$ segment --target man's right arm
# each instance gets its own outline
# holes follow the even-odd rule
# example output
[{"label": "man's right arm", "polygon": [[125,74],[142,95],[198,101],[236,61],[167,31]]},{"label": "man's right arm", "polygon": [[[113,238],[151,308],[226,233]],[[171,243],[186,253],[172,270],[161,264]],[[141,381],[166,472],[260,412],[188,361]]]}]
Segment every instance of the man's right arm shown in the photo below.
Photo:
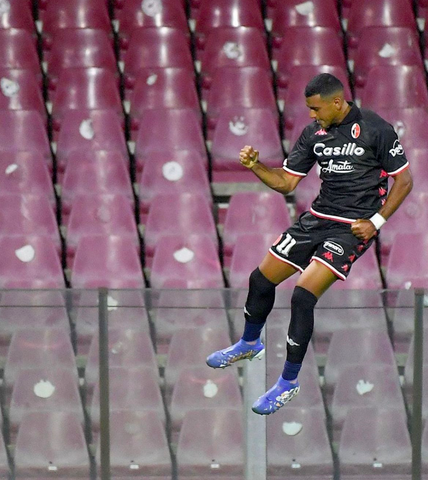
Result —
[{"label": "man's right arm", "polygon": [[239,158],[242,165],[252,170],[255,175],[265,184],[272,189],[285,195],[292,192],[303,177],[292,175],[281,168],[272,168],[267,166],[258,160],[258,151],[250,146],[245,146],[240,152]]}]

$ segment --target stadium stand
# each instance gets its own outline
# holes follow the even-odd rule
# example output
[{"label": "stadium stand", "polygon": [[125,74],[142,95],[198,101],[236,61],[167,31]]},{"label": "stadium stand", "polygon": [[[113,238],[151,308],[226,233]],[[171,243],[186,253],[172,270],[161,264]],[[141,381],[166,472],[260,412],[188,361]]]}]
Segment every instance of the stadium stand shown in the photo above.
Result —
[{"label": "stadium stand", "polygon": [[[3,376],[0,399],[0,477],[8,480],[32,478],[100,479],[99,307],[97,287],[108,287],[111,470],[113,479],[184,480],[193,478],[243,480],[245,468],[243,372],[240,367],[219,372],[205,368],[205,355],[240,339],[249,276],[274,240],[314,200],[320,181],[315,168],[289,197],[260,190],[256,178],[240,166],[237,157],[242,145],[253,144],[270,166],[280,167],[309,119],[302,88],[315,73],[331,72],[345,84],[346,97],[376,111],[395,127],[412,165],[416,189],[382,230],[380,241],[357,262],[347,282],[338,282],[318,301],[314,336],[300,376],[302,392],[291,405],[267,419],[268,479],[410,480],[411,456],[409,430],[413,401],[414,287],[427,287],[425,256],[414,253],[426,250],[426,168],[428,108],[427,77],[428,55],[428,0],[0,0],[0,278],[0,369]],[[267,345],[267,383],[274,383],[285,355],[291,293],[297,274],[278,287],[275,305],[265,334]],[[424,476],[427,471],[428,429],[425,425],[422,451]],[[425,424],[428,413],[428,380],[425,367],[423,413]],[[381,289],[401,289],[390,295]]]}]

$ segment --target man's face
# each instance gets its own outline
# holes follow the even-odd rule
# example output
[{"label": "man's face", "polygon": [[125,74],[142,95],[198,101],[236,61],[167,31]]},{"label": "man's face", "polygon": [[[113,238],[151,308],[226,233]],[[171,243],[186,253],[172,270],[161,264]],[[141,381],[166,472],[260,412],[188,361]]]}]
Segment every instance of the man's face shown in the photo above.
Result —
[{"label": "man's face", "polygon": [[322,98],[319,94],[306,98],[306,104],[310,111],[310,118],[314,119],[322,128],[326,129],[330,127],[336,120],[339,114],[341,106],[341,101],[340,97],[334,96]]}]

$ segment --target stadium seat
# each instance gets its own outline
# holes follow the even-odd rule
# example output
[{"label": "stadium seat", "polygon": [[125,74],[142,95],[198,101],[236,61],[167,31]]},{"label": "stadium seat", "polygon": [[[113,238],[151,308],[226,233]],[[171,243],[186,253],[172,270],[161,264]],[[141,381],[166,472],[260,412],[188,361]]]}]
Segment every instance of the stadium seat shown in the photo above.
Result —
[{"label": "stadium seat", "polygon": [[58,84],[54,92],[49,95],[52,103],[52,115],[53,128],[58,131],[61,127],[61,122],[66,113],[70,110],[88,111],[95,110],[111,110],[115,112],[122,121],[123,119],[123,108],[120,96],[118,84],[118,77],[109,70],[101,68],[92,67],[90,68],[70,68],[62,71],[58,79]]},{"label": "stadium seat", "polygon": [[185,150],[168,153],[154,153],[150,156],[150,160],[145,166],[144,170],[138,183],[138,192],[141,223],[145,224],[147,222],[142,218],[147,215],[153,200],[157,195],[161,194],[198,193],[205,197],[208,202],[212,204],[212,197],[206,165],[200,155],[192,151]]},{"label": "stadium seat", "polygon": [[58,478],[67,475],[71,478],[89,478],[90,472],[90,460],[86,443],[84,430],[81,424],[79,415],[71,412],[32,412],[25,415],[22,419],[16,442],[14,460],[16,478],[41,478],[52,477],[53,471]]},{"label": "stadium seat", "polygon": [[282,42],[281,46],[277,49],[273,49],[272,53],[272,57],[277,63],[278,71],[286,73],[294,66],[299,65],[334,65],[346,68],[346,62],[343,47],[343,40],[334,29],[323,27],[293,27],[292,35],[288,35],[286,42]]},{"label": "stadium seat", "polygon": [[[395,242],[399,242],[401,237],[402,232],[410,232],[415,233],[417,232],[426,233],[426,228],[428,217],[427,200],[428,202],[428,194],[422,190],[418,191],[413,190],[393,216],[389,218],[387,224],[382,230],[380,237],[380,242],[381,262],[383,266],[387,265],[391,249]],[[412,169],[412,174],[417,185],[420,177],[424,178],[426,155],[419,157],[422,164],[419,168]],[[411,157],[412,165],[416,165],[416,158],[413,154]],[[425,185],[428,185],[428,175],[425,179]],[[422,150],[421,153],[428,153],[428,151]]]},{"label": "stadium seat", "polygon": [[72,28],[89,29],[97,29],[105,31],[109,35],[113,35],[112,27],[106,2],[103,0],[78,0],[72,4],[66,0],[59,0],[54,2],[46,1],[45,4],[46,8],[39,8],[39,15],[42,20],[42,45],[43,49],[51,49],[54,42],[54,35],[58,29],[68,29]]},{"label": "stadium seat", "polygon": [[136,78],[135,85],[129,95],[129,104],[130,128],[133,130],[139,130],[141,116],[145,110],[153,108],[177,109],[186,108],[193,109],[198,115],[200,112],[200,106],[194,76],[188,69],[182,68],[159,68],[153,69],[140,70]]},{"label": "stadium seat", "polygon": [[[135,472],[137,476],[142,475],[148,479],[155,478],[159,480],[169,480],[172,476],[172,467],[170,451],[164,425],[156,412],[148,411],[143,412],[130,410],[123,411],[111,411],[110,416],[110,465],[112,478],[116,479],[133,477]],[[100,445],[98,442],[97,455],[97,463],[100,459]],[[98,475],[96,479],[100,479],[100,468],[98,463]]]},{"label": "stadium seat", "polygon": [[385,65],[371,68],[367,76],[367,80],[361,94],[361,106],[375,110],[379,108],[405,108],[428,107],[428,93],[425,76],[425,72],[420,66],[410,65]]},{"label": "stadium seat", "polygon": [[[156,372],[157,364],[154,348],[148,331],[120,328],[109,328],[109,364],[110,368],[119,367],[127,368],[134,367],[138,368],[147,367]],[[86,387],[92,390],[99,378],[99,340],[98,332],[94,332],[88,352],[85,370],[85,381]]]},{"label": "stadium seat", "polygon": [[[61,206],[62,214],[70,212],[73,202],[76,197],[90,193],[97,196],[106,194],[123,196],[129,199],[131,205],[133,202],[133,191],[128,167],[117,154],[110,154],[113,152],[106,152],[96,151],[82,156],[78,155],[66,164],[65,168],[64,177],[60,183],[61,187]],[[67,223],[63,220],[63,224]]]},{"label": "stadium seat", "polygon": [[387,27],[405,27],[417,31],[416,22],[411,3],[407,0],[386,0],[378,1],[374,3],[369,0],[364,0],[360,1],[353,1],[350,7],[346,25],[346,31],[348,54],[348,58],[353,59],[357,47],[363,30],[368,27],[378,26]]},{"label": "stadium seat", "polygon": [[426,137],[423,132],[425,132],[424,127],[425,122],[428,122],[428,109],[421,105],[412,108],[390,107],[389,106],[381,107],[376,106],[376,111],[380,116],[393,125],[399,139],[407,155],[408,149],[419,148],[423,148],[428,149],[428,142]]},{"label": "stadium seat", "polygon": [[399,379],[398,370],[395,366],[387,365],[373,365],[357,365],[345,367],[340,374],[337,381],[331,405],[329,406],[332,417],[333,429],[333,438],[338,441],[349,411],[357,407],[385,405],[389,408],[401,409],[405,413],[405,408]]},{"label": "stadium seat", "polygon": [[202,85],[205,88],[209,88],[213,76],[216,71],[225,67],[258,67],[263,69],[270,73],[271,69],[266,42],[263,34],[258,28],[241,26],[239,27],[217,27],[213,35],[208,36],[203,51],[200,52],[200,69]]},{"label": "stadium seat", "polygon": [[[349,16],[349,12],[350,8],[355,1],[356,0],[341,0],[341,4],[340,6],[342,21],[347,20]],[[413,0],[408,0],[409,5],[413,6],[414,3],[418,4],[419,2],[423,2],[426,0],[416,0],[416,2],[413,2]]]},{"label": "stadium seat", "polygon": [[194,68],[190,47],[189,40],[183,32],[177,29],[166,27],[161,27],[157,28],[137,29],[132,33],[127,49],[120,52],[120,59],[124,65],[124,85],[128,88],[132,85],[140,68],[164,68],[169,67],[186,68],[193,72]]},{"label": "stadium seat", "polygon": [[34,195],[43,195],[48,199],[53,211],[56,211],[56,202],[52,179],[46,162],[41,153],[34,151],[35,152],[18,151],[14,152],[10,151],[2,151],[0,154],[0,192],[21,195],[25,194]]},{"label": "stadium seat", "polygon": [[14,236],[37,235],[48,237],[56,247],[59,257],[62,249],[60,234],[54,212],[48,198],[44,195],[16,194],[7,194],[5,195],[0,195],[0,200],[2,207],[0,214],[0,236]]},{"label": "stadium seat", "polygon": [[[318,308],[316,311],[316,321],[313,338],[314,346],[316,350],[317,354],[326,354],[330,340],[334,332],[347,328],[352,329],[361,329],[368,328],[381,330],[387,333],[387,321],[383,307],[380,304],[377,308],[369,307],[365,304],[365,296],[366,292],[362,291],[363,294],[361,304],[357,307],[353,306],[348,308],[333,307],[329,308]],[[345,292],[341,292],[340,297],[342,297]]]},{"label": "stadium seat", "polygon": [[372,364],[385,365],[396,367],[395,357],[390,339],[387,332],[375,329],[366,328],[364,329],[344,329],[333,333],[328,350],[324,374],[325,378],[325,383],[324,390],[327,396],[327,404],[330,404],[333,393],[339,377],[341,373],[347,366],[354,365],[368,365]]},{"label": "stadium seat", "polygon": [[358,478],[370,480],[386,480],[394,479],[411,480],[411,446],[406,417],[404,409],[386,408],[369,406],[354,408],[349,411],[342,431],[338,454],[340,461],[341,478],[348,480]]},{"label": "stadium seat", "polygon": [[271,110],[266,108],[252,108],[234,107],[221,110],[213,135],[211,150],[212,160],[212,182],[227,182],[256,181],[254,174],[239,163],[239,152],[243,145],[255,145],[259,151],[261,160],[269,166],[278,167],[282,165],[284,157],[279,132],[278,124],[279,120],[278,116],[273,115]]},{"label": "stadium seat", "polygon": [[70,333],[70,324],[65,304],[65,300],[62,292],[58,291],[24,290],[11,290],[3,292],[0,301],[0,343],[9,345],[11,338],[15,331],[33,328],[45,328],[62,329]]},{"label": "stadium seat", "polygon": [[370,69],[376,66],[393,65],[415,65],[423,68],[422,58],[419,43],[419,39],[416,30],[404,27],[384,27],[376,26],[363,29],[357,50],[356,49],[353,65],[353,74],[355,85],[355,98],[361,98],[361,92],[365,85],[367,76]]},{"label": "stadium seat", "polygon": [[193,367],[183,368],[173,389],[171,401],[169,408],[171,420],[171,429],[176,435],[181,428],[186,414],[195,410],[202,409],[216,409],[221,410],[225,408],[230,408],[242,411],[243,405],[243,401],[240,389],[238,376],[235,371],[225,372],[221,372],[208,369],[204,366],[197,366]]},{"label": "stadium seat", "polygon": [[428,285],[428,271],[426,267],[426,257],[423,253],[427,247],[428,240],[426,236],[426,232],[414,232],[402,231],[393,243],[390,250],[385,272],[386,284],[389,289],[414,288],[426,288]]},{"label": "stadium seat", "polygon": [[77,245],[75,257],[71,274],[71,283],[74,288],[98,288],[103,286],[109,288],[133,288],[140,289],[145,287],[145,280],[144,280],[140,256],[136,249],[134,240],[130,238],[114,235],[109,236],[84,236]]},{"label": "stadium seat", "polygon": [[[148,314],[145,304],[144,294],[142,291],[124,290],[110,290],[107,297],[107,304],[109,329],[142,331],[149,332],[150,328]],[[74,309],[73,314],[77,345],[77,355],[88,355],[90,344],[94,336],[99,331],[98,290],[89,290],[81,293],[74,301],[73,305]]]},{"label": "stadium seat", "polygon": [[[57,167],[59,174],[63,174],[67,162],[69,157],[79,156],[84,157],[91,155],[95,157],[117,157],[120,155],[129,166],[129,156],[123,127],[119,118],[115,112],[111,110],[94,110],[90,111],[70,110],[63,117],[60,131],[57,133],[56,152]],[[97,153],[100,151],[110,153]]]},{"label": "stadium seat", "polygon": [[268,464],[267,471],[270,479],[275,480],[286,478],[330,479],[333,475],[333,460],[324,417],[316,409],[293,407],[291,402],[290,407],[282,409],[273,416],[267,417],[267,460]]},{"label": "stadium seat", "polygon": [[45,122],[47,122],[47,113],[42,93],[40,82],[36,75],[30,69],[2,69],[0,66],[0,110],[31,110],[39,113]]},{"label": "stadium seat", "polygon": [[[214,478],[226,478],[232,480],[242,479],[244,475],[244,430],[242,418],[242,413],[237,409],[199,409],[188,413],[184,418],[177,445],[177,461],[179,478],[185,478],[191,475],[210,480]],[[210,475],[214,469],[216,475]],[[201,429],[201,424],[206,427]]]},{"label": "stadium seat", "polygon": [[199,366],[205,366],[205,361],[207,356],[214,351],[228,346],[231,342],[229,333],[223,329],[217,328],[195,327],[195,328],[176,331],[172,337],[169,348],[167,358],[164,375],[165,380],[166,394],[170,394],[177,383],[178,378],[181,372],[185,368]]},{"label": "stadium seat", "polygon": [[2,254],[0,257],[0,288],[65,288],[65,283],[64,276],[58,254],[57,248],[50,238],[39,235],[27,235],[25,236],[5,236],[0,239],[0,247]]},{"label": "stadium seat", "polygon": [[126,0],[128,1],[118,2],[115,9],[115,18],[118,22],[118,33],[122,48],[126,47],[133,32],[137,29],[156,28],[166,27],[179,30],[188,35],[190,34],[185,11],[181,0],[173,0],[166,1],[160,0],[154,1]]},{"label": "stadium seat", "polygon": [[223,67],[214,73],[211,86],[205,94],[207,125],[208,129],[213,130],[215,127],[220,114],[225,109],[231,109],[235,107],[250,108],[262,108],[270,110],[274,116],[278,115],[277,106],[272,83],[272,76],[265,69],[258,67]]},{"label": "stadium seat", "polygon": [[15,29],[20,29],[25,30],[31,34],[36,38],[36,29],[32,13],[32,6],[24,0],[12,2],[6,1],[2,3],[2,10],[0,16],[0,29],[4,30]]},{"label": "stadium seat", "polygon": [[11,443],[15,443],[16,434],[25,415],[30,412],[50,411],[61,412],[72,412],[78,415],[83,427],[85,423],[84,418],[83,408],[79,390],[78,380],[75,373],[68,368],[52,366],[27,368],[21,369],[17,372],[8,407],[9,432],[12,434]]},{"label": "stadium seat", "polygon": [[197,50],[202,50],[207,41],[207,37],[217,28],[226,27],[238,27],[243,26],[256,28],[264,34],[265,31],[260,4],[254,0],[213,0],[208,2],[206,1],[202,2],[195,18],[195,37]]},{"label": "stadium seat", "polygon": [[37,77],[40,82],[42,79],[42,72],[35,41],[31,34],[24,29],[16,28],[0,29],[0,58],[2,58],[2,62],[1,67],[5,69],[23,69],[32,71]]},{"label": "stadium seat", "polygon": [[66,238],[66,246],[67,264],[69,268],[72,267],[78,244],[83,237],[96,235],[103,236],[115,235],[128,239],[133,243],[135,252],[139,250],[139,236],[133,209],[133,204],[128,197],[122,194],[84,194],[80,195],[76,195],[72,203],[71,210],[67,223]]},{"label": "stadium seat", "polygon": [[421,192],[421,199],[423,199],[423,195],[426,191],[426,187],[428,186],[428,176],[425,167],[425,159],[427,158],[428,150],[428,145],[424,148],[410,148],[406,150],[406,157],[410,160],[411,164],[411,170],[414,182],[415,190]]},{"label": "stadium seat", "polygon": [[158,240],[150,269],[150,284],[152,288],[179,288],[183,289],[194,288],[224,288],[224,282],[217,244],[210,235],[202,233],[177,233],[161,236]]},{"label": "stadium seat", "polygon": [[141,172],[147,159],[155,152],[170,152],[176,150],[187,150],[194,151],[202,156],[206,156],[206,150],[201,123],[200,115],[192,109],[184,108],[186,109],[150,109],[145,111],[140,118],[140,127],[135,136],[135,158],[137,171]]},{"label": "stadium seat", "polygon": [[[154,317],[156,341],[156,347],[158,354],[167,353],[172,336],[177,331],[184,329],[192,329],[198,327],[214,328],[216,327],[221,328],[227,331],[229,327],[227,314],[225,308],[214,308],[187,306],[179,307],[163,307],[157,308]],[[164,294],[172,294],[167,289]]]},{"label": "stadium seat", "polygon": [[[166,420],[165,411],[159,384],[159,376],[157,370],[147,366],[138,365],[138,367],[137,366],[110,367],[109,385],[110,387],[110,412],[117,411],[131,411],[138,412],[151,411],[155,412],[164,425]],[[92,432],[96,435],[99,431],[100,425],[100,401],[99,382],[97,381],[90,401],[87,405],[90,415]]]},{"label": "stadium seat", "polygon": [[0,143],[2,146],[2,151],[14,152],[19,151],[36,152],[42,155],[51,170],[52,168],[52,155],[48,137],[47,129],[43,119],[38,112],[25,110],[16,110],[12,111],[4,111],[0,117]]},{"label": "stadium seat", "polygon": [[154,196],[152,202],[147,218],[144,231],[144,241],[146,257],[152,257],[157,249],[157,244],[161,237],[168,235],[182,235],[203,234],[208,236],[215,246],[218,244],[217,233],[212,208],[212,203],[206,199],[206,197],[200,193],[182,192],[184,193],[165,193]]},{"label": "stadium seat", "polygon": [[10,392],[14,386],[18,374],[22,369],[37,368],[51,368],[54,366],[68,369],[74,376],[77,382],[78,375],[76,361],[69,332],[61,328],[29,328],[31,329],[18,330],[13,334],[7,354],[4,370],[4,385],[7,392]]},{"label": "stadium seat", "polygon": [[50,50],[44,50],[43,57],[47,68],[48,84],[52,88],[56,87],[62,71],[69,68],[89,68],[93,67],[106,69],[117,74],[117,64],[112,41],[106,31],[98,29],[84,28],[65,28],[55,31],[53,38],[53,42]]},{"label": "stadium seat", "polygon": [[296,27],[322,27],[329,28],[341,34],[341,26],[338,12],[337,3],[333,0],[328,0],[327,4],[322,0],[313,0],[310,2],[303,2],[300,0],[287,0],[281,2],[275,1],[276,5],[270,8],[269,17],[272,21],[271,34],[272,48],[279,48],[282,43],[285,36],[289,37],[293,35],[293,29]]},{"label": "stadium seat", "polygon": [[263,232],[263,235],[268,235],[273,236],[273,240],[290,226],[292,222],[290,213],[285,199],[283,195],[272,191],[257,192],[244,191],[232,193],[229,203],[225,216],[222,236],[223,244],[223,255],[230,257],[237,242],[238,236],[249,233],[258,233]]}]

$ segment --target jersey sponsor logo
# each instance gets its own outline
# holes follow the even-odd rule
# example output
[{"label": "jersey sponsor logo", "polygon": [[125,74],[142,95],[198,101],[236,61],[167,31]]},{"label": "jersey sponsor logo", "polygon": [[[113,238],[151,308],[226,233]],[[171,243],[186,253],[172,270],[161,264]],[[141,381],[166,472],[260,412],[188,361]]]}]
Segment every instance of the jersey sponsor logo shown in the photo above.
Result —
[{"label": "jersey sponsor logo", "polygon": [[324,248],[329,251],[340,256],[344,255],[344,251],[343,247],[335,242],[331,241],[325,241],[323,245]]},{"label": "jersey sponsor logo", "polygon": [[354,139],[356,139],[360,136],[361,130],[360,125],[357,123],[355,123],[351,128],[351,134]]},{"label": "jersey sponsor logo", "polygon": [[394,141],[394,143],[392,148],[389,151],[390,155],[394,157],[398,155],[400,156],[404,154],[404,150],[398,139]]},{"label": "jersey sponsor logo", "polygon": [[314,145],[313,150],[316,155],[320,157],[325,156],[336,156],[334,157],[343,156],[353,156],[351,155],[359,156],[363,156],[365,153],[365,149],[361,147],[358,147],[356,143],[346,143],[341,146],[333,146],[335,147],[326,146],[325,143],[319,142]]},{"label": "jersey sponsor logo", "polygon": [[322,173],[339,173],[343,174],[350,173],[355,170],[354,169],[353,165],[348,161],[347,160],[341,161],[336,161],[332,159],[328,162],[328,165],[321,168]]},{"label": "jersey sponsor logo", "polygon": [[324,129],[323,128],[319,129],[319,130],[315,132],[315,135],[321,136],[322,135],[327,135],[327,131]]}]

